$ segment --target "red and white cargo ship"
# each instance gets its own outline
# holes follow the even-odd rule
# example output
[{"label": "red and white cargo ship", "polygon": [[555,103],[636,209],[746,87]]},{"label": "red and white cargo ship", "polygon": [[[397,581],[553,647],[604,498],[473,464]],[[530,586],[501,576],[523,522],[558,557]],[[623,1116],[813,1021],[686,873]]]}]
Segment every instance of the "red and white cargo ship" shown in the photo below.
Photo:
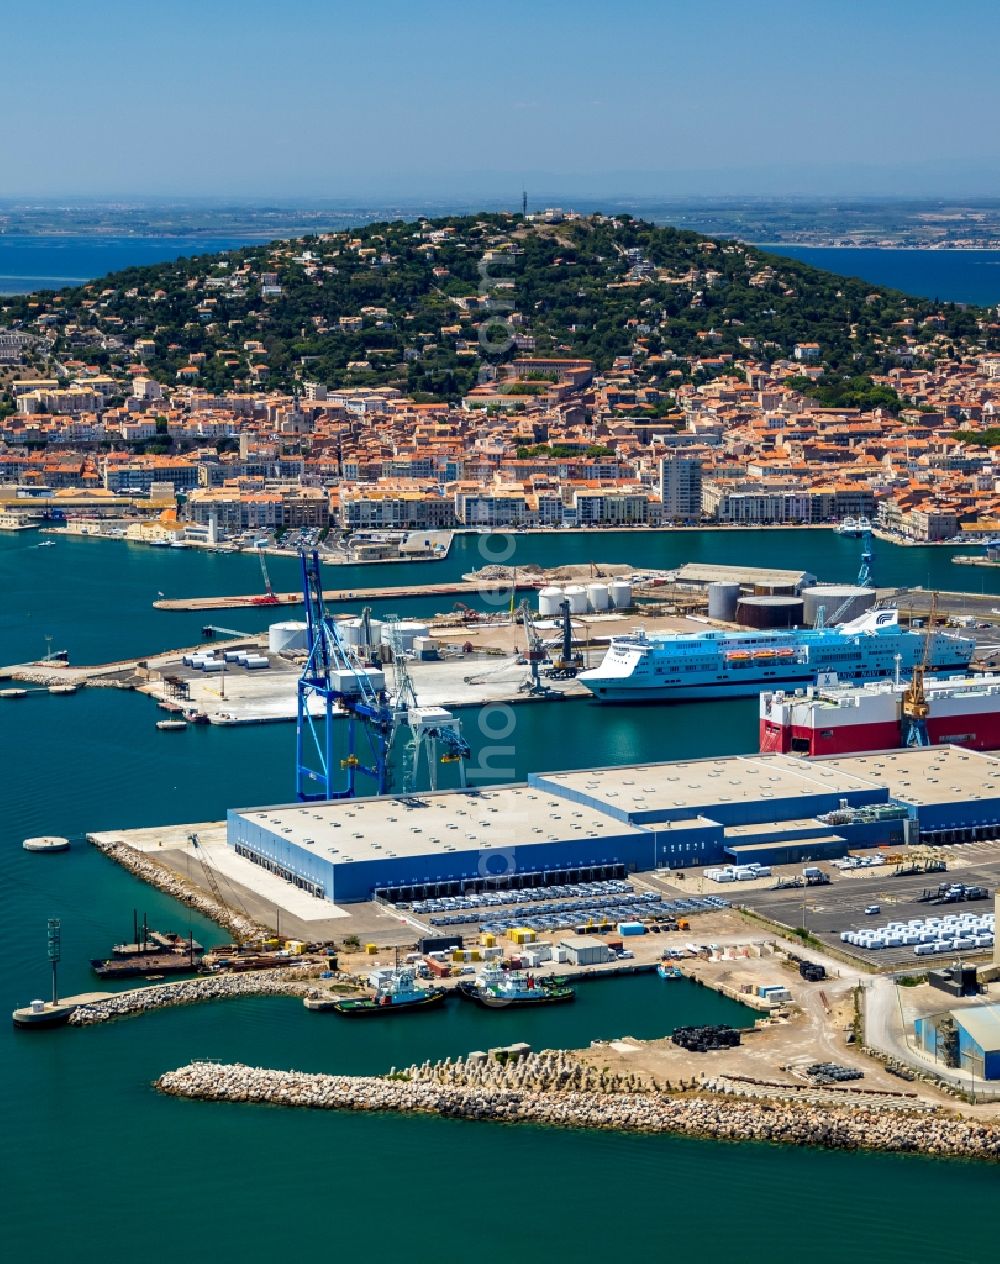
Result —
[{"label": "red and white cargo ship", "polygon": [[[772,691],[761,695],[759,739],[761,752],[799,753],[812,756],[835,755],[896,748],[905,743],[905,723],[902,700],[907,681],[877,681],[863,685],[827,685],[791,692]],[[1000,749],[1000,675],[984,675],[925,680],[924,690],[929,709],[926,726],[931,745],[952,744],[978,750]]]}]

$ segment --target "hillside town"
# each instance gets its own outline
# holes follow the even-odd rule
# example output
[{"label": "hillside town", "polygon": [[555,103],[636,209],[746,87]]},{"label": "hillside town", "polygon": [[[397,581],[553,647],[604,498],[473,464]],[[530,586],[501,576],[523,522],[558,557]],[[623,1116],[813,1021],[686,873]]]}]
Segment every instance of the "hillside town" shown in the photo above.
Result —
[{"label": "hillside town", "polygon": [[[287,287],[307,285],[316,295],[347,254],[355,271],[404,267],[399,258],[346,233],[268,246],[249,258],[219,256],[185,274],[181,309],[176,294],[142,285],[138,271],[83,287],[72,302],[56,292],[0,307],[0,507],[7,517],[40,506],[81,522],[125,521],[134,539],[221,543],[247,532],[327,532],[824,524],[866,518],[897,539],[931,543],[1000,530],[1000,484],[990,445],[1000,439],[1000,361],[995,314],[906,299],[851,283],[878,320],[862,315],[842,333],[865,348],[867,398],[829,405],[822,390],[836,375],[823,341],[763,339],[758,318],[733,316],[733,299],[795,300],[795,279],[749,247],[684,236],[684,266],[666,268],[638,247],[622,247],[605,289],[617,318],[606,355],[579,355],[580,337],[558,342],[560,326],[535,318],[521,291],[535,292],[513,269],[478,290],[465,279],[429,306],[363,303],[331,324],[315,314],[313,334],[350,357],[335,370],[317,354],[288,359],[288,341],[269,336]],[[456,229],[428,224],[404,226],[434,285],[446,282],[455,264]],[[478,224],[461,249],[499,269],[516,261],[526,230]],[[533,239],[570,251],[573,215],[554,210],[534,218]],[[234,301],[243,315],[222,321]]]}]

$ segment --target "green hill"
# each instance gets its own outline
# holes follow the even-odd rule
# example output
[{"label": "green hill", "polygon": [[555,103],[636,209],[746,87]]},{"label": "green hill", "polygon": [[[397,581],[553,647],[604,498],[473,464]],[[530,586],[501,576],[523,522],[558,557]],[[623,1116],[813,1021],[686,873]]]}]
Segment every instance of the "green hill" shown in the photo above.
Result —
[{"label": "green hill", "polygon": [[[978,330],[983,312],[915,299],[733,242],[719,241],[625,217],[591,217],[549,225],[527,223],[515,215],[484,215],[416,222],[400,221],[122,271],[78,288],[4,300],[0,324],[47,331],[57,359],[126,367],[141,357],[152,375],[169,384],[196,358],[196,383],[210,390],[284,388],[313,379],[331,386],[392,385],[420,397],[455,399],[475,383],[482,360],[510,358],[518,345],[498,348],[517,332],[533,355],[589,356],[602,371],[639,348],[638,366],[650,384],[673,384],[690,369],[670,358],[732,356],[770,361],[791,356],[796,343],[817,343],[828,383],[859,379],[897,363],[904,334],[943,353],[952,345],[992,345]],[[935,311],[944,322],[932,330],[920,322]],[[476,308],[485,295],[499,306],[485,311]],[[509,320],[512,324],[483,333],[483,327]],[[482,336],[498,349],[484,356]],[[153,340],[142,353],[135,343]]]}]

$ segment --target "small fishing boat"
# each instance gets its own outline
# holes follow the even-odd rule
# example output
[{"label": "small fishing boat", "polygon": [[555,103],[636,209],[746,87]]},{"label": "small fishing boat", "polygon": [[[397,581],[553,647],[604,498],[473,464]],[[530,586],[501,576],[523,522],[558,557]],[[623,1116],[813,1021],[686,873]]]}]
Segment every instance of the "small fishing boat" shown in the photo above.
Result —
[{"label": "small fishing boat", "polygon": [[664,980],[674,980],[684,978],[683,972],[676,966],[661,962],[657,967],[657,973],[660,978]]}]

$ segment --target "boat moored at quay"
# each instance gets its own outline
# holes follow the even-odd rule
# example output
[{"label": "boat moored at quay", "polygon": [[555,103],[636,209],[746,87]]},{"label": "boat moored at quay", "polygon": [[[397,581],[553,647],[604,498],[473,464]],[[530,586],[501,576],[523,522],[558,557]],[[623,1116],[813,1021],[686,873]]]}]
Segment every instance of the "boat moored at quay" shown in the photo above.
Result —
[{"label": "boat moored at quay", "polygon": [[681,701],[752,696],[768,689],[808,687],[838,682],[859,684],[907,673],[926,659],[927,673],[965,674],[976,648],[973,639],[938,630],[921,632],[900,626],[896,609],[872,609],[853,621],[832,627],[736,632],[712,629],[696,633],[647,635],[643,632],[614,638],[601,665],[576,677],[602,703]]},{"label": "boat moored at quay", "polygon": [[306,1007],[312,1009],[331,1009],[340,1016],[354,1018],[384,1016],[437,1006],[443,1003],[447,995],[445,989],[433,987],[424,988],[418,985],[414,970],[407,965],[376,972],[371,977],[372,993],[367,996],[346,998],[330,1003],[310,1004],[307,997]]},{"label": "boat moored at quay", "polygon": [[516,970],[505,970],[495,963],[489,963],[481,969],[475,980],[459,984],[457,991],[461,997],[486,1008],[525,1008],[540,1005],[567,1003],[575,1000],[575,990],[571,987],[551,980],[539,979],[528,972]]},{"label": "boat moored at quay", "polygon": [[[905,744],[907,729],[903,698],[908,686],[905,679],[870,683],[861,686],[837,685],[789,693],[780,690],[760,695],[759,739],[761,752],[802,754],[811,756],[838,755],[889,749]],[[926,730],[929,745],[954,745],[980,751],[1000,749],[1000,675],[987,674],[926,681],[923,687],[927,707]]]}]

